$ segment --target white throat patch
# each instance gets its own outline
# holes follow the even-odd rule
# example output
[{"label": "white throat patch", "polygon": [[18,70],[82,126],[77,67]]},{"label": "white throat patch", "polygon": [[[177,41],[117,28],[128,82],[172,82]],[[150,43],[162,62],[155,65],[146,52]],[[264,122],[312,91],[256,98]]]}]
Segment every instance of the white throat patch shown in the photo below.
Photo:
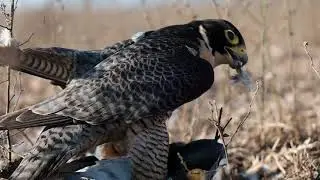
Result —
[{"label": "white throat patch", "polygon": [[206,30],[201,24],[199,27],[199,32],[201,35],[206,45],[209,49],[212,53],[212,49],[209,43],[209,41]]},{"label": "white throat patch", "polygon": [[199,28],[199,33],[201,34],[202,38],[203,39],[199,39],[200,45],[200,58],[207,60],[212,66],[214,68],[216,67],[215,58],[212,53],[212,49],[210,45],[209,46],[209,42],[206,31],[202,25],[200,25]]}]

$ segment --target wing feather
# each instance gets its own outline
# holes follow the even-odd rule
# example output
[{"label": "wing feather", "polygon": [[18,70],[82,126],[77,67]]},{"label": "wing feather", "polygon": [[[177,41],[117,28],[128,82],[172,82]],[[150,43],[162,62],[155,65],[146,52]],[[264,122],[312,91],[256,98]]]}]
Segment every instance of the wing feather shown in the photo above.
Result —
[{"label": "wing feather", "polygon": [[42,126],[52,126],[65,125],[73,123],[72,119],[64,116],[60,116],[55,114],[47,115],[42,115],[36,114],[26,108],[20,110],[4,115],[0,117],[0,130],[9,129],[7,130],[13,129],[17,129],[33,127]]},{"label": "wing feather", "polygon": [[[172,39],[151,39],[147,38],[137,43],[132,45],[121,51],[116,53],[100,63],[87,73],[80,78],[72,80],[68,86],[58,95],[32,107],[32,112],[39,114],[46,115],[54,113],[58,115],[65,116],[92,124],[97,124],[117,120],[133,120],[147,117],[157,113],[163,113],[173,110],[181,105],[198,97],[203,93],[210,88],[213,82],[213,70],[210,64],[206,61],[195,56],[188,51],[185,46],[181,46],[182,42],[172,41]],[[155,47],[159,44],[165,47]],[[188,46],[194,46],[193,43]]]}]

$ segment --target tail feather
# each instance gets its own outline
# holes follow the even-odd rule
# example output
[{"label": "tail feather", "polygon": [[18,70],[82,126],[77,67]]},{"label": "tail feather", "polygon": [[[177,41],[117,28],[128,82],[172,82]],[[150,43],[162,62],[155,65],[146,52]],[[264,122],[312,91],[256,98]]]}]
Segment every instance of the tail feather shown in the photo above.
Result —
[{"label": "tail feather", "polygon": [[7,130],[14,129],[16,128],[12,128],[11,125],[13,125],[17,123],[16,118],[17,120],[17,117],[21,115],[23,113],[29,110],[27,109],[29,108],[24,108],[19,110],[0,116],[0,130]]},{"label": "tail feather", "polygon": [[15,59],[9,59],[1,58],[0,63],[10,65],[13,69],[43,78],[48,79],[61,84],[66,84],[72,70],[73,66],[73,59],[71,55],[65,54],[60,54],[54,51],[54,48],[32,48],[22,50],[18,49],[16,50],[17,55]]},{"label": "tail feather", "polygon": [[4,130],[19,129],[32,127],[47,126],[69,125],[73,123],[72,118],[63,116],[60,116],[55,114],[45,115],[41,115],[33,113],[32,111],[27,108],[25,108],[14,112],[4,115],[0,117],[0,130]]}]

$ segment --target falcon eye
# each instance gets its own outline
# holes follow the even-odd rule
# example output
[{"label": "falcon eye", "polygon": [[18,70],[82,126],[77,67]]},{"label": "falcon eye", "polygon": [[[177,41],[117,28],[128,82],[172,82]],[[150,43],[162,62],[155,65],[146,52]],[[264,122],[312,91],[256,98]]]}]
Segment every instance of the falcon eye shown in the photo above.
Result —
[{"label": "falcon eye", "polygon": [[225,36],[227,40],[228,40],[230,44],[235,45],[237,45],[239,43],[239,39],[237,35],[231,30],[229,29],[230,30],[225,30]]}]

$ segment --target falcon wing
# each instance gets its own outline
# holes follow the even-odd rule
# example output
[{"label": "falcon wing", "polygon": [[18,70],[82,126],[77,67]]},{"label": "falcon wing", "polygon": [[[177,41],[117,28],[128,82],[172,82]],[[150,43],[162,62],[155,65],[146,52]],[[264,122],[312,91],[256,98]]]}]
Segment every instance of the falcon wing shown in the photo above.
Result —
[{"label": "falcon wing", "polygon": [[[183,40],[168,38],[145,39],[138,43],[132,45],[106,59],[100,63],[85,75],[80,78],[72,80],[66,89],[65,89],[55,96],[30,108],[33,113],[39,115],[38,122],[53,124],[56,119],[53,120],[45,118],[41,122],[41,117],[54,114],[64,117],[69,117],[76,120],[94,124],[125,120],[135,120],[171,111],[183,104],[196,98],[210,88],[213,82],[213,69],[208,62],[190,53],[184,44]],[[36,118],[30,113],[23,113],[17,117],[17,122],[30,124]]]},{"label": "falcon wing", "polygon": [[63,86],[71,79],[69,78],[78,77],[92,68],[99,63],[104,59],[116,52],[134,43],[132,40],[125,40],[112,45],[107,47],[102,50],[90,51],[81,51],[77,50],[58,47],[44,48],[27,48],[22,50],[18,48],[12,47],[0,47],[0,64],[6,65],[10,65],[14,70],[20,71],[43,78],[51,80],[53,84]]}]

